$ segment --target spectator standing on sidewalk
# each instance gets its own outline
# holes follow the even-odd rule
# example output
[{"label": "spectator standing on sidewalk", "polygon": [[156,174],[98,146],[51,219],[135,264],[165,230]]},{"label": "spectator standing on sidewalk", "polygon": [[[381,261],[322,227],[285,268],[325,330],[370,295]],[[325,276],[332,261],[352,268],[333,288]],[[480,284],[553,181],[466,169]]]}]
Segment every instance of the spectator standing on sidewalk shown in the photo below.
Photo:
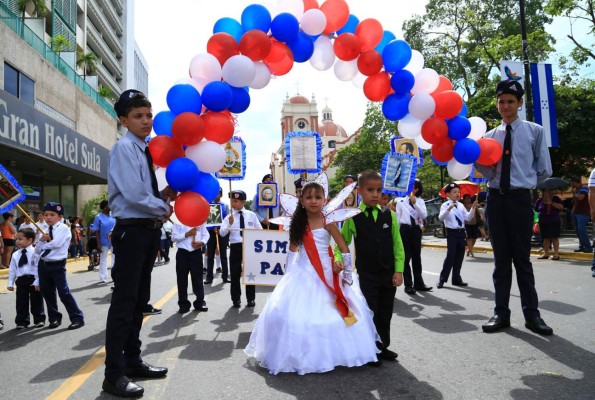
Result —
[{"label": "spectator standing on sidewalk", "polygon": [[[588,196],[590,208],[591,215],[591,219],[595,222],[595,167],[591,172],[589,179],[588,185],[589,191],[589,196]],[[592,277],[595,277],[595,253],[594,258],[592,264]]]},{"label": "spectator standing on sidewalk", "polygon": [[588,196],[589,192],[587,185],[581,184],[581,177],[573,177],[571,180],[571,186],[574,193],[573,199],[572,216],[575,232],[579,241],[579,245],[578,249],[575,249],[575,252],[581,252],[590,253],[593,251],[593,247],[590,242],[589,235],[587,229],[587,224],[589,220],[591,211],[590,209]]}]

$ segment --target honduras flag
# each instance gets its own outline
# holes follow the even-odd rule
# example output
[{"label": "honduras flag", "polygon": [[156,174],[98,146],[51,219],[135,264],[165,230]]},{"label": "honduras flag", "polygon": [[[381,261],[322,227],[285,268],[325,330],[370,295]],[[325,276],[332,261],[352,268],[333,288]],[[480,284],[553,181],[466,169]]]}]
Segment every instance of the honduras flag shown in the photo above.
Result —
[{"label": "honduras flag", "polygon": [[535,63],[531,63],[530,67],[531,71],[531,80],[534,115],[535,122],[544,128],[546,135],[546,139],[548,147],[559,147],[557,124],[557,117],[554,93],[552,70],[552,64]]}]

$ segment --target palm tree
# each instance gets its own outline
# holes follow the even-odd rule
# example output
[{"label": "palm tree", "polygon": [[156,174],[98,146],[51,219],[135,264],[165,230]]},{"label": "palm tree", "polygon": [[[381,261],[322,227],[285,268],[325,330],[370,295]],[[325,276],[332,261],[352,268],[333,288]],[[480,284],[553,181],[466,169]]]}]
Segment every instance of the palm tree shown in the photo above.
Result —
[{"label": "palm tree", "polygon": [[59,34],[50,39],[50,43],[52,50],[58,54],[59,56],[61,52],[62,52],[69,49],[71,45],[70,41],[63,35]]},{"label": "palm tree", "polygon": [[21,34],[22,36],[24,33],[24,25],[26,10],[29,4],[33,4],[33,12],[38,16],[44,16],[48,13],[48,9],[46,5],[45,0],[17,0],[17,8],[22,15],[21,20],[22,31]]},{"label": "palm tree", "polygon": [[82,68],[83,72],[83,79],[85,79],[88,71],[89,76],[90,75],[96,72],[97,68],[96,63],[98,60],[97,56],[93,52],[89,52],[85,53],[80,50],[77,54],[77,58],[76,65],[81,68]]},{"label": "palm tree", "polygon": [[113,92],[109,87],[105,86],[100,86],[97,92],[99,95],[107,99],[112,100],[113,98]]}]

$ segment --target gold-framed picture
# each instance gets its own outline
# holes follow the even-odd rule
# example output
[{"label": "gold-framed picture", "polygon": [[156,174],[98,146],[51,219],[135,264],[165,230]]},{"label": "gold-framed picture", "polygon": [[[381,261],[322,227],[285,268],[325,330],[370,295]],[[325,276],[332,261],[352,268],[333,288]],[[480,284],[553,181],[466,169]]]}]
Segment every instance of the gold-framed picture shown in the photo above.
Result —
[{"label": "gold-framed picture", "polygon": [[394,140],[394,148],[396,153],[411,155],[417,157],[417,164],[421,164],[421,155],[417,143],[412,139],[404,138]]},{"label": "gold-framed picture", "polygon": [[357,189],[354,189],[346,198],[343,202],[343,208],[355,208],[358,206],[357,203]]},{"label": "gold-framed picture", "polygon": [[278,192],[277,187],[277,183],[272,182],[268,183],[261,183],[257,185],[257,205],[260,207],[277,207],[277,194]]}]

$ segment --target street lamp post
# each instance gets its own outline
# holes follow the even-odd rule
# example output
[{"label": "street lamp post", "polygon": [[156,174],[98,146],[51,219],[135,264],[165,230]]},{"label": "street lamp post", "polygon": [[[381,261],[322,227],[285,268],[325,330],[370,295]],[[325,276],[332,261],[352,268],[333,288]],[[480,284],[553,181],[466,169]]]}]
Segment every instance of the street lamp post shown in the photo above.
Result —
[{"label": "street lamp post", "polygon": [[526,28],[525,7],[525,0],[519,0],[521,24],[522,48],[522,54],[524,67],[525,95],[526,93],[525,100],[526,119],[529,121],[533,121],[533,106],[531,85],[530,76],[530,65],[528,53],[528,44]]}]

